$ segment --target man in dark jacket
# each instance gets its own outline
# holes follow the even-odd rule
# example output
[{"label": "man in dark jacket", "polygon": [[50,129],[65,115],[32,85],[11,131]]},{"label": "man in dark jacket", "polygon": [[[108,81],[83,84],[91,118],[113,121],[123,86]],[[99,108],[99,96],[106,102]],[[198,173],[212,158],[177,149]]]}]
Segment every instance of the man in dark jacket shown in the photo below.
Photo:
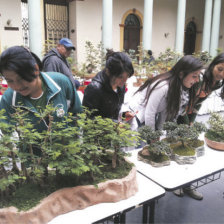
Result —
[{"label": "man in dark jacket", "polygon": [[72,50],[75,50],[75,48],[73,44],[70,39],[66,38],[62,38],[59,42],[56,48],[54,48],[47,53],[43,59],[43,71],[48,72],[58,72],[63,74],[67,76],[71,81],[72,82],[74,87],[76,87],[75,79],[74,78],[72,74],[72,72],[66,58],[70,56]]}]

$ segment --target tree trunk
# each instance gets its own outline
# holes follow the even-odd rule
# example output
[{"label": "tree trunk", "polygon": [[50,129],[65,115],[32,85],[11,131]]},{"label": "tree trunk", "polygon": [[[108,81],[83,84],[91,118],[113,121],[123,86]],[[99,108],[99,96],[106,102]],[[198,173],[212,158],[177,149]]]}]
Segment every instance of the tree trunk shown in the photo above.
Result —
[{"label": "tree trunk", "polygon": [[117,164],[117,152],[115,151],[112,157],[112,168],[116,168]]}]

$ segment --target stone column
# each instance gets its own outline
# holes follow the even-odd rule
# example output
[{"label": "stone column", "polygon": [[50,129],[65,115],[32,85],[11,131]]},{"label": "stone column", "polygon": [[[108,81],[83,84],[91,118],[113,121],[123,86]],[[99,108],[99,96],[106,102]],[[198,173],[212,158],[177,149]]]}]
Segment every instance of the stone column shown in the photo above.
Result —
[{"label": "stone column", "polygon": [[107,48],[111,49],[112,47],[112,17],[113,1],[111,0],[103,0],[103,4],[102,21],[102,42],[104,49],[108,49]]},{"label": "stone column", "polygon": [[184,38],[185,20],[186,2],[186,0],[178,0],[177,18],[176,33],[175,47],[175,51],[179,53],[183,53]]},{"label": "stone column", "polygon": [[200,50],[205,51],[209,52],[210,44],[211,28],[212,12],[212,6],[213,0],[206,0],[205,4],[204,21],[203,31],[202,44],[202,49]]},{"label": "stone column", "polygon": [[152,44],[152,27],[153,9],[153,0],[144,0],[144,10],[143,27],[143,49],[146,50],[151,50]]},{"label": "stone column", "polygon": [[43,49],[42,42],[42,36],[41,17],[41,9],[40,4],[41,6],[41,0],[28,0],[28,16],[29,34],[29,42],[30,50],[36,54],[41,60],[42,58],[42,47]]},{"label": "stone column", "polygon": [[221,0],[214,0],[213,12],[212,29],[211,36],[210,51],[210,55],[214,57],[215,56],[217,55],[217,50],[219,42],[219,32],[220,22],[221,4]]}]

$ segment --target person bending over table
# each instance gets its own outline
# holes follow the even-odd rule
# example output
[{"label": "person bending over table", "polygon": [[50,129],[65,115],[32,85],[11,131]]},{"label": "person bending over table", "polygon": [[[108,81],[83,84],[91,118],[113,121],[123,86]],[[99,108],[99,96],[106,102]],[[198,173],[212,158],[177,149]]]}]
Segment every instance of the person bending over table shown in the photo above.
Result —
[{"label": "person bending over table", "polygon": [[191,125],[194,122],[199,110],[200,109],[202,104],[212,92],[220,88],[221,88],[221,92],[220,96],[223,101],[224,99],[224,53],[220,54],[214,58],[208,67],[204,72],[202,80],[198,83],[196,87],[197,89],[196,97],[195,98],[191,100],[190,105],[188,109],[186,114],[183,116],[179,116],[178,119],[178,123],[182,123]]},{"label": "person bending over table", "polygon": [[[162,129],[164,122],[169,121],[175,121],[179,115],[184,115],[186,108],[191,100],[195,100],[196,92],[195,86],[199,81],[200,74],[203,67],[202,61],[190,55],[186,55],[179,60],[169,71],[152,78],[150,78],[139,88],[134,97],[136,97],[134,101],[129,106],[135,111],[139,111],[134,119],[137,120],[139,125],[143,124],[149,126],[154,130]],[[187,188],[175,190],[174,193],[179,196],[183,196],[184,192],[190,196],[195,199],[201,200],[203,197],[200,193],[188,186]]]},{"label": "person bending over table", "polygon": [[[41,66],[41,61],[36,55],[25,48],[20,46],[15,46],[7,49],[0,55],[0,73],[3,75],[7,82],[9,87],[2,97],[0,104],[0,110],[5,109],[6,122],[10,122],[13,115],[18,107],[25,111],[28,111],[28,117],[33,123],[35,129],[39,132],[41,132],[48,129],[48,120],[41,120],[35,116],[35,113],[39,113],[45,109],[47,104],[52,104],[56,111],[53,115],[55,121],[60,120],[70,111],[74,116],[78,113],[82,111],[81,103],[74,87],[68,77],[60,73],[52,72],[46,73],[40,72]],[[37,155],[41,155],[37,147],[36,153]]]}]

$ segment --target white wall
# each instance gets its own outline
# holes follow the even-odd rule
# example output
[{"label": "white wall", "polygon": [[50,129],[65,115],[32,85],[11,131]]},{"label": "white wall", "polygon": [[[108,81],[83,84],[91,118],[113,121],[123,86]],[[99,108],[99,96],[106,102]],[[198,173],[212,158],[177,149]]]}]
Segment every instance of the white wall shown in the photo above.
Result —
[{"label": "white wall", "polygon": [[[153,24],[152,31],[152,50],[155,56],[159,56],[157,55],[161,52],[164,52],[167,48],[171,48],[173,51],[175,41],[176,29],[177,7],[177,0],[154,0]],[[164,36],[165,33],[169,33],[167,37]]]},{"label": "white wall", "polygon": [[144,8],[144,0],[113,0],[113,49],[116,51],[120,51],[120,28],[119,24],[121,24],[122,20],[122,18],[127,11],[134,9],[138,10],[143,16]]},{"label": "white wall", "polygon": [[[76,22],[76,1],[74,1],[69,4],[69,36],[76,48],[77,44],[77,37],[76,33],[77,35]],[[77,60],[77,48],[73,55],[76,62]],[[74,32],[71,31],[73,30]]]},{"label": "white wall", "polygon": [[76,17],[77,21],[76,25],[77,45],[76,44],[77,52],[77,58],[78,62],[84,62],[85,60],[85,42],[87,41],[91,41],[94,45],[95,46],[100,43],[101,39],[102,16],[102,0],[87,0],[83,1],[77,1],[76,4]]},{"label": "white wall", "polygon": [[[0,3],[0,51],[3,51],[5,48],[16,45],[22,45],[22,37],[21,24],[22,26],[21,19],[21,0],[1,0]],[[11,21],[11,26],[14,27],[18,27],[19,31],[4,30],[4,27],[7,26],[6,21],[10,19]]]}]

